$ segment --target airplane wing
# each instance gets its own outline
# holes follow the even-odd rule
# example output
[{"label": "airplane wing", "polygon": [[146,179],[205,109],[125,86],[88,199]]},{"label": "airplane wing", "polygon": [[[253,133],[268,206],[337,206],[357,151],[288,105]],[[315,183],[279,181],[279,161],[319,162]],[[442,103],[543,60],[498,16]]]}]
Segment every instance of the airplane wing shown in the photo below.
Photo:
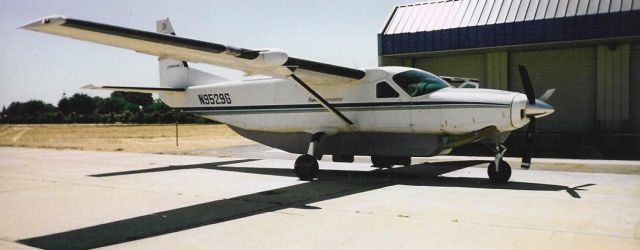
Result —
[{"label": "airplane wing", "polygon": [[243,71],[249,75],[260,74],[281,77],[289,77],[293,68],[297,76],[312,84],[339,83],[351,82],[364,78],[365,74],[363,70],[322,63],[291,57],[284,52],[275,50],[255,50],[224,45],[157,33],[104,24],[58,16],[43,18],[22,27],[22,28],[81,40],[133,50],[137,52],[157,56],[164,59],[171,59],[216,65]]}]

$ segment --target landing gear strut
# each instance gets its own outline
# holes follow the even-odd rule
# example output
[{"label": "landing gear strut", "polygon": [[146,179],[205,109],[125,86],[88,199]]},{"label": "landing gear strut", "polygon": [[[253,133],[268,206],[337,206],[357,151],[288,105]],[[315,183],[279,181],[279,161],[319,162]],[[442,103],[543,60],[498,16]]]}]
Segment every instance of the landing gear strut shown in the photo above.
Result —
[{"label": "landing gear strut", "polygon": [[306,181],[310,181],[318,177],[319,171],[318,159],[322,159],[322,155],[317,153],[317,145],[324,133],[317,133],[312,136],[310,144],[308,149],[308,153],[300,156],[296,160],[294,166],[294,171],[296,175],[301,180]]},{"label": "landing gear strut", "polygon": [[509,164],[502,159],[507,149],[503,144],[497,144],[495,148],[495,160],[489,164],[487,171],[489,177],[493,182],[498,183],[507,183],[511,175],[511,168]]}]

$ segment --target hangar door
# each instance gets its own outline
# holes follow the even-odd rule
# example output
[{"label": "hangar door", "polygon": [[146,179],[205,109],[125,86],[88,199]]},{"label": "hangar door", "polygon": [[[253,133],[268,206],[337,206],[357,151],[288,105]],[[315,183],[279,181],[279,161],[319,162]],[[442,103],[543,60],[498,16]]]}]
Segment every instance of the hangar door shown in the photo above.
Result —
[{"label": "hangar door", "polygon": [[556,92],[548,102],[557,109],[555,113],[540,120],[537,125],[540,130],[546,132],[593,132],[596,121],[596,47],[556,49],[544,50],[509,52],[509,90],[523,92],[517,65],[521,64],[527,66],[534,88],[537,97],[541,96],[546,89],[556,88]]},{"label": "hangar door", "polygon": [[441,76],[451,76],[475,78],[481,81],[481,87],[484,87],[483,83],[484,83],[486,79],[485,70],[486,60],[484,52],[479,54],[450,56],[448,55],[440,57],[424,58],[419,58],[415,60],[415,67],[435,74]]},{"label": "hangar door", "polygon": [[630,106],[630,118],[632,122],[632,127],[634,132],[640,132],[640,42],[635,42],[637,43],[632,44],[630,54]]}]

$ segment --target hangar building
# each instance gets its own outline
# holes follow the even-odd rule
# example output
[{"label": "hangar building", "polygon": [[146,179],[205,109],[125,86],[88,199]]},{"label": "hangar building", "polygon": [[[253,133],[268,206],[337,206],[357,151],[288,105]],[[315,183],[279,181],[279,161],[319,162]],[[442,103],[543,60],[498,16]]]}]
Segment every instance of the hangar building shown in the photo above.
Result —
[{"label": "hangar building", "polygon": [[[378,37],[379,66],[409,66],[423,69],[442,76],[456,76],[480,79],[480,87],[523,92],[517,69],[518,64],[527,65],[537,96],[541,95],[546,89],[557,88],[549,103],[556,108],[556,113],[539,121],[537,126],[541,132],[537,146],[547,153],[542,156],[556,156],[586,158],[619,158],[640,159],[640,0],[435,0],[422,3],[402,5],[394,8]],[[522,134],[514,133],[509,143],[514,144]]]}]

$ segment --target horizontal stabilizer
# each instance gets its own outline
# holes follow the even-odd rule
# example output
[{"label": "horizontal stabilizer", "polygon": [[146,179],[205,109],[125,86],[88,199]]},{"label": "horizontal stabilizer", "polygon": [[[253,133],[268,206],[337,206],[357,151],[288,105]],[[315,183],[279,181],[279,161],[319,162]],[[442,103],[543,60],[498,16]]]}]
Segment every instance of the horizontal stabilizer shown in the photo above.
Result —
[{"label": "horizontal stabilizer", "polygon": [[91,84],[82,87],[82,89],[97,89],[102,90],[121,91],[126,92],[149,93],[172,93],[183,92],[187,89],[181,88],[170,88],[148,87],[139,87],[117,86],[96,86]]}]

